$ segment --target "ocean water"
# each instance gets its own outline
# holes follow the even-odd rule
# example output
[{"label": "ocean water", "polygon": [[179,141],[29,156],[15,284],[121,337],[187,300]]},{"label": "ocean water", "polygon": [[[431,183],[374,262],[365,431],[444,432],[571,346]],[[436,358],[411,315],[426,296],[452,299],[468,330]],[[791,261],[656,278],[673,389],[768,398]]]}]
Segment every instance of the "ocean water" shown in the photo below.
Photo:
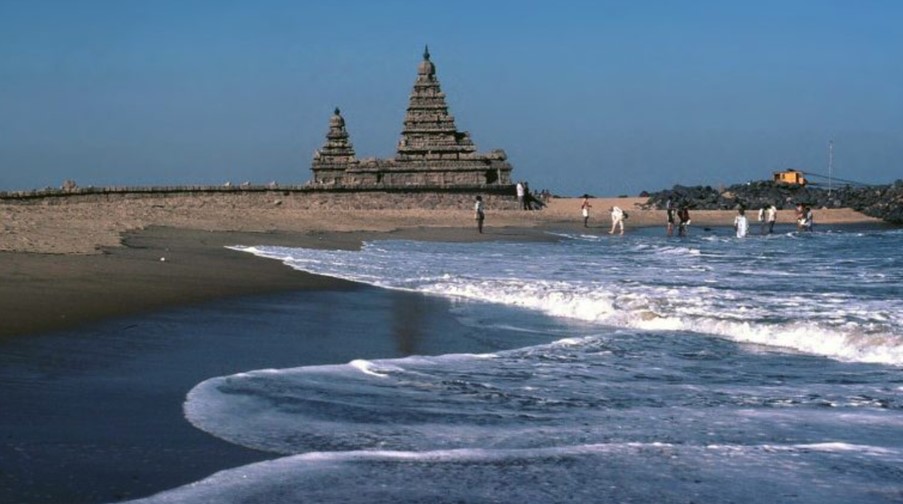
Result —
[{"label": "ocean water", "polygon": [[[903,230],[850,229],[734,238],[726,228],[684,238],[665,238],[659,230],[642,230],[620,237],[561,232],[549,243],[375,241],[355,251],[236,246],[238,250],[281,261],[295,269],[451,300],[451,315],[489,341],[505,338],[505,350],[481,354],[451,354],[378,360],[364,355],[345,364],[255,370],[207,379],[190,391],[183,408],[193,426],[232,443],[272,453],[272,460],[223,471],[196,483],[139,501],[148,503],[393,502],[591,502],[722,503],[803,502],[834,503],[903,502],[903,246]],[[524,343],[510,346],[512,334]]]}]

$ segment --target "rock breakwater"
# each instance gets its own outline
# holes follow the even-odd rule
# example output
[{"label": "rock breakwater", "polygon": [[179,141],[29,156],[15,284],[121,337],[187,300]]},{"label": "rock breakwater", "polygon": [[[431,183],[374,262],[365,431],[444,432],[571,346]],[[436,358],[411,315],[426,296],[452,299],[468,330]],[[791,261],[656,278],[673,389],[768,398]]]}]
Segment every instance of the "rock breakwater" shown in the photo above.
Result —
[{"label": "rock breakwater", "polygon": [[849,208],[894,224],[903,224],[903,180],[899,180],[892,184],[873,186],[839,186],[831,190],[821,187],[803,187],[764,181],[733,185],[725,188],[714,188],[710,186],[689,186],[676,185],[672,188],[650,194],[645,207],[651,209],[664,209],[669,198],[676,204],[687,204],[690,208],[702,210],[730,210],[739,207],[754,209],[773,204],[779,209],[792,209],[798,202],[813,208]]}]

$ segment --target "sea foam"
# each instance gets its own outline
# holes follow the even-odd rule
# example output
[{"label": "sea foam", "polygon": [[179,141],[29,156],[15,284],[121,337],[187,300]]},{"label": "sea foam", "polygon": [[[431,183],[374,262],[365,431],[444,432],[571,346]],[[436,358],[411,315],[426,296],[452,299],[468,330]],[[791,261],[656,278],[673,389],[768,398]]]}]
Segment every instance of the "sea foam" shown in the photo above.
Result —
[{"label": "sea foam", "polygon": [[[870,237],[831,233],[808,240],[790,238],[737,240],[723,237],[705,237],[691,242],[644,237],[627,240],[607,240],[587,235],[562,235],[562,242],[530,244],[498,243],[457,244],[392,241],[366,243],[359,252],[275,247],[232,247],[236,249],[279,260],[296,269],[383,287],[473,301],[496,303],[608,326],[661,331],[694,331],[740,342],[771,346],[852,361],[903,365],[903,303],[898,286],[903,276],[903,266],[880,257],[880,250],[871,250],[871,257],[849,243],[850,239],[869,241]],[[793,260],[799,254],[809,254],[805,262]],[[819,246],[836,251],[828,256]]]}]

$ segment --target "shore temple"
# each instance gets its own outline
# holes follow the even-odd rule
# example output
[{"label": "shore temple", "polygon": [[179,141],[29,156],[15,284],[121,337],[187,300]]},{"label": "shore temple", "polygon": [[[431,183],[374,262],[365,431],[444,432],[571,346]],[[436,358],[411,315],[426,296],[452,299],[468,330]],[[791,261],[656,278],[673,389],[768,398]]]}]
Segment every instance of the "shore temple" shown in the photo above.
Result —
[{"label": "shore temple", "polygon": [[503,149],[479,154],[468,133],[458,131],[448,107],[427,48],[419,65],[396,154],[393,159],[357,159],[343,118],[338,107],[330,119],[326,142],[321,148],[315,151],[312,163],[313,184],[339,187],[372,186],[382,187],[435,186],[444,187],[494,185],[510,185],[512,168]]}]

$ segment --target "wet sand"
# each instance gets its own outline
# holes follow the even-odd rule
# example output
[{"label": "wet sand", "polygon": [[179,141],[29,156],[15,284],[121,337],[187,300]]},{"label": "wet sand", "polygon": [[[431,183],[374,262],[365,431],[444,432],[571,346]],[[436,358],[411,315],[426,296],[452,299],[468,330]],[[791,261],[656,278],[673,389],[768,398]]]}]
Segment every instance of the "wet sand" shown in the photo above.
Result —
[{"label": "wet sand", "polygon": [[527,228],[497,229],[478,236],[473,229],[445,228],[440,231],[423,228],[412,228],[392,232],[320,233],[199,231],[171,228],[154,227],[138,232],[127,233],[122,240],[122,246],[102,248],[101,253],[85,255],[69,254],[0,253],[0,299],[4,314],[0,330],[0,338],[69,328],[115,316],[146,313],[166,307],[188,305],[209,300],[268,293],[329,288],[336,284],[336,280],[290,270],[277,262],[226,249],[230,245],[277,245],[305,247],[355,248],[364,241],[378,237],[454,240],[495,239],[548,239],[539,231]]},{"label": "wet sand", "polygon": [[[145,315],[114,318],[75,329],[8,339],[0,344],[0,501],[6,503],[103,503],[142,497],[197,481],[218,471],[280,456],[229,444],[193,427],[183,416],[182,405],[187,393],[197,384],[209,378],[253,370],[348,362],[354,359],[491,351],[476,329],[463,326],[450,314],[449,303],[442,299],[384,290],[341,281],[316,289],[241,297],[158,311]],[[512,338],[511,346],[525,337],[517,332]]]}]

